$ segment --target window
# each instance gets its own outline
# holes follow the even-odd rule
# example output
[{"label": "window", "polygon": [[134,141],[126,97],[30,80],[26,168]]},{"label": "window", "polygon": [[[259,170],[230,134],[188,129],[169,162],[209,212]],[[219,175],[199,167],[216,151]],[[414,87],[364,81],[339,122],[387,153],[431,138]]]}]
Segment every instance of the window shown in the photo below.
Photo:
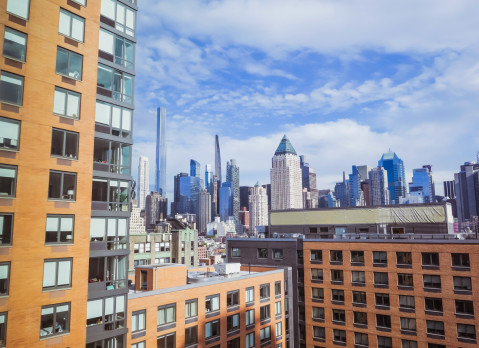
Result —
[{"label": "window", "polygon": [[54,171],[50,171],[49,183],[48,196],[49,199],[62,200],[67,200],[74,201],[76,198],[76,173],[62,172]]},{"label": "window", "polygon": [[170,305],[160,306],[158,307],[157,316],[157,326],[167,325],[168,324],[175,323],[176,321],[176,304],[168,304]]},{"label": "window", "polygon": [[131,104],[133,101],[133,76],[129,74],[123,72],[100,64],[98,64],[97,74],[97,85],[99,94],[112,98],[116,100]]},{"label": "window", "polygon": [[108,103],[97,101],[96,104],[95,121],[97,124],[96,130],[102,133],[110,134],[116,136],[127,138],[131,138],[132,110],[113,105]]},{"label": "window", "polygon": [[52,128],[52,132],[51,155],[71,159],[78,159],[78,133],[64,130]]},{"label": "window", "polygon": [[187,300],[185,303],[185,318],[189,318],[196,317],[198,314],[198,303],[197,299],[193,299],[191,300]]},{"label": "window", "polygon": [[56,73],[77,80],[82,80],[82,70],[83,56],[79,54],[73,52],[60,47],[58,47],[57,50]]},{"label": "window", "polygon": [[246,315],[245,320],[246,326],[253,325],[255,323],[254,310],[255,309],[251,309],[246,311]]},{"label": "window", "polygon": [[417,342],[416,341],[408,340],[404,340],[403,338],[402,343],[402,348],[415,348],[419,347],[417,346]]},{"label": "window", "polygon": [[270,305],[267,305],[260,307],[260,320],[262,321],[270,319]]},{"label": "window", "polygon": [[320,300],[324,300],[324,290],[323,288],[319,288],[313,287],[312,290],[312,299]]},{"label": "window", "polygon": [[353,312],[353,316],[354,324],[366,325],[368,324],[367,313],[365,312],[355,312],[357,311]]},{"label": "window", "polygon": [[476,334],[475,325],[459,324],[457,324],[457,332],[458,338],[474,340],[476,339]]},{"label": "window", "polygon": [[5,213],[0,213],[0,246],[2,246],[11,245],[12,241],[13,223],[14,216],[13,214]]},{"label": "window", "polygon": [[469,277],[464,277],[454,276],[453,278],[454,286],[454,290],[463,291],[472,291],[472,287],[471,278]]},{"label": "window", "polygon": [[401,330],[416,332],[416,320],[415,318],[411,318],[401,317],[400,320],[401,326]]},{"label": "window", "polygon": [[239,304],[239,290],[235,290],[227,293],[227,307],[238,306]]},{"label": "window", "polygon": [[239,314],[235,314],[227,317],[227,331],[229,332],[235,330],[239,330]]},{"label": "window", "polygon": [[339,342],[346,343],[346,331],[342,330],[334,329],[333,332],[333,342]]},{"label": "window", "polygon": [[70,331],[70,303],[62,303],[49,306],[42,307],[41,312],[41,320],[40,335],[41,337],[50,336],[67,333]]},{"label": "window", "polygon": [[3,52],[3,56],[8,58],[22,62],[25,62],[26,58],[27,35],[23,33],[13,29],[5,27],[4,37]]},{"label": "window", "polygon": [[81,95],[78,93],[58,87],[55,87],[54,98],[54,104],[53,113],[57,115],[68,117],[75,119],[79,119],[80,113]]},{"label": "window", "polygon": [[446,345],[437,344],[433,343],[428,343],[427,348],[446,348]]},{"label": "window", "polygon": [[275,314],[276,316],[280,316],[281,314],[281,301],[277,301],[276,303],[275,301]]},{"label": "window", "polygon": [[273,259],[283,259],[283,249],[273,249]]},{"label": "window", "polygon": [[[141,341],[143,342],[133,343],[131,346],[131,348],[144,348],[146,347],[146,343],[145,341]],[[98,343],[98,340],[97,343],[99,344],[101,343]]]},{"label": "window", "polygon": [[72,1],[77,3],[83,6],[86,6],[86,0],[72,0]]},{"label": "window", "polygon": [[267,341],[270,341],[271,335],[271,330],[269,325],[268,327],[262,328],[260,331],[260,339],[261,343],[263,343]]},{"label": "window", "polygon": [[352,271],[351,274],[352,278],[352,282],[354,283],[365,284],[365,272],[363,271]]},{"label": "window", "polygon": [[260,299],[266,299],[270,298],[270,284],[261,284],[260,287]]},{"label": "window", "polygon": [[171,334],[164,335],[157,338],[157,348],[175,348],[176,346],[176,333],[169,333]]},{"label": "window", "polygon": [[336,309],[332,309],[332,319],[333,321],[345,323],[345,311],[343,310]]},{"label": "window", "polygon": [[207,296],[205,302],[205,309],[207,313],[217,311],[221,310],[220,309],[220,296],[218,293],[217,295]]},{"label": "window", "polygon": [[71,279],[72,259],[71,258],[67,259],[53,259],[44,261],[43,286],[43,290],[47,290],[63,288],[71,286]]},{"label": "window", "polygon": [[10,262],[2,262],[4,263],[0,263],[0,296],[8,296],[9,292],[9,286],[10,266]]},{"label": "window", "polygon": [[254,348],[255,346],[255,334],[253,331],[252,333],[246,334],[245,341],[246,339],[246,348]]},{"label": "window", "polygon": [[412,265],[412,253],[410,252],[397,252],[396,255],[397,261],[397,265]]},{"label": "window", "polygon": [[400,309],[414,310],[415,308],[415,301],[414,296],[403,295],[399,295],[399,305]]},{"label": "window", "polygon": [[375,296],[376,306],[384,306],[389,307],[390,305],[390,301],[389,294],[383,293],[376,293]]},{"label": "window", "polygon": [[140,311],[136,311],[132,313],[132,322],[131,331],[134,332],[145,330],[145,324],[146,310],[142,310]]},{"label": "window", "polygon": [[312,268],[311,271],[311,278],[312,280],[323,281],[323,271],[322,269],[318,269]]},{"label": "window", "polygon": [[374,285],[384,286],[388,286],[388,273],[386,272],[374,272]]},{"label": "window", "polygon": [[113,330],[126,327],[125,319],[126,295],[122,295],[120,296],[113,296],[96,300],[91,300],[87,302],[87,326],[104,325],[106,329]]},{"label": "window", "polygon": [[312,307],[312,315],[313,319],[317,319],[324,320],[325,318],[325,312],[323,307]]},{"label": "window", "polygon": [[258,248],[257,250],[258,258],[268,258],[268,249],[266,248]]},{"label": "window", "polygon": [[127,218],[114,218],[92,217],[90,225],[90,234],[91,242],[107,242],[107,249],[110,250],[127,249]]},{"label": "window", "polygon": [[425,266],[435,266],[439,267],[439,254],[437,253],[424,253],[423,251],[422,256],[422,265]]},{"label": "window", "polygon": [[2,312],[4,313],[0,313],[0,347],[6,347],[5,343],[6,341],[6,336],[7,316],[7,312]]},{"label": "window", "polygon": [[470,267],[470,263],[469,254],[465,253],[453,253],[452,255],[451,253],[452,261],[452,266],[455,267],[465,267],[469,268]]},{"label": "window", "polygon": [[20,121],[15,120],[2,117],[0,117],[0,149],[13,150],[19,150],[20,134]]},{"label": "window", "polygon": [[29,18],[29,12],[30,0],[7,0],[7,6],[6,11],[11,14],[26,20],[30,19]]},{"label": "window", "polygon": [[23,106],[23,93],[24,77],[4,71],[1,71],[0,76],[0,102],[17,106]]},{"label": "window", "polygon": [[425,309],[426,311],[443,312],[442,298],[430,298],[426,297],[425,300]]},{"label": "window", "polygon": [[101,178],[94,177],[92,185],[92,201],[100,203],[97,209],[102,209],[112,211],[129,211],[130,185],[129,181]]},{"label": "window", "polygon": [[378,348],[392,348],[392,338],[390,337],[381,336],[377,336]]},{"label": "window", "polygon": [[228,341],[227,340],[227,344],[226,348],[240,348],[240,337],[239,337],[232,339]]},{"label": "window", "polygon": [[364,263],[364,251],[351,251],[351,263]]},{"label": "window", "polygon": [[333,270],[335,269],[331,270],[331,281],[334,282],[343,282],[343,271],[341,270]]},{"label": "window", "polygon": [[280,296],[281,294],[281,281],[276,281],[275,284],[275,296]]},{"label": "window", "polygon": [[338,262],[343,262],[343,258],[342,251],[340,250],[331,250],[330,253],[330,262],[335,262],[340,263]]},{"label": "window", "polygon": [[310,259],[312,261],[322,262],[322,251],[320,250],[311,250]]},{"label": "window", "polygon": [[387,252],[383,251],[373,251],[373,264],[378,265],[387,265]]},{"label": "window", "polygon": [[376,315],[376,321],[377,327],[389,328],[390,330],[391,326],[391,320],[389,315],[377,314]]},{"label": "window", "polygon": [[186,347],[190,345],[196,345],[198,342],[198,328],[197,326],[193,326],[185,329],[185,345]]},{"label": "window", "polygon": [[281,322],[277,322],[276,325],[275,331],[276,337],[278,337],[282,336],[282,324]]},{"label": "window", "polygon": [[354,304],[366,304],[366,293],[361,291],[353,291],[352,298]]},{"label": "window", "polygon": [[210,322],[205,323],[205,339],[207,339],[221,335],[220,334],[220,322],[219,320],[215,320]]},{"label": "window", "polygon": [[78,16],[72,13],[61,8],[60,10],[59,23],[59,33],[80,42],[84,42],[84,30],[85,22],[84,18]]},{"label": "window", "polygon": [[313,326],[313,338],[320,339],[324,340],[325,338],[325,327]]},{"label": "window", "polygon": [[101,0],[101,15],[115,22],[111,24],[106,21],[105,22],[110,25],[115,27],[118,30],[126,33],[131,36],[135,36],[135,12],[127,6],[115,0]]},{"label": "window", "polygon": [[332,289],[332,301],[344,302],[344,290],[334,289]]},{"label": "window", "polygon": [[441,289],[441,279],[439,275],[423,275],[423,280],[424,288],[437,289]]},{"label": "window", "polygon": [[413,282],[413,274],[398,273],[398,285],[401,286],[409,287],[413,287],[414,283]]},{"label": "window", "polygon": [[456,314],[473,316],[474,314],[474,309],[473,302],[468,300],[460,300],[456,299],[455,302]]},{"label": "window", "polygon": [[241,248],[231,248],[231,253],[232,257],[239,257],[241,256],[240,249]]},{"label": "window", "polygon": [[99,56],[110,61],[123,66],[127,68],[132,69],[134,65],[134,50],[135,44],[131,41],[121,37],[103,29],[100,29],[99,42]]},{"label": "window", "polygon": [[250,288],[246,288],[245,293],[245,302],[247,303],[254,302],[254,287],[248,287]]},{"label": "window", "polygon": [[48,244],[66,243],[70,244],[73,243],[74,219],[74,215],[47,215],[46,228],[45,243]]},{"label": "window", "polygon": [[427,334],[437,335],[444,336],[445,334],[444,328],[444,324],[442,321],[438,321],[426,320],[427,332]]},{"label": "window", "polygon": [[368,334],[356,332],[354,333],[355,337],[355,344],[356,346],[360,346],[369,347],[368,336]]}]

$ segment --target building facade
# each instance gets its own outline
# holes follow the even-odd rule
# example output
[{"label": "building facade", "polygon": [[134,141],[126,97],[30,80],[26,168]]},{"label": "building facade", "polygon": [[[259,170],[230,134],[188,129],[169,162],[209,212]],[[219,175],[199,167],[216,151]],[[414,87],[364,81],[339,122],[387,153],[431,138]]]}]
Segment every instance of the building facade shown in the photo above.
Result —
[{"label": "building facade", "polygon": [[399,197],[406,197],[406,186],[405,171],[403,161],[393,152],[384,153],[378,162],[378,166],[383,167],[387,171],[388,185],[390,204],[399,204]]},{"label": "building facade", "polygon": [[144,156],[139,156],[138,177],[138,205],[142,211],[145,207],[146,197],[150,191],[149,188],[149,162],[148,158]]},{"label": "building facade", "polygon": [[167,214],[168,200],[166,197],[162,197],[158,192],[152,192],[146,197],[145,214],[144,212],[145,220],[145,225],[147,229],[154,229],[158,221],[163,220],[167,218]]},{"label": "building facade", "polygon": [[219,215],[222,221],[228,220],[230,216],[233,216],[233,205],[232,207],[233,199],[233,190],[231,182],[224,182],[219,189]]},{"label": "building facade", "polygon": [[389,198],[389,193],[387,181],[387,172],[382,167],[378,167],[370,170],[368,174],[369,176],[369,202],[371,206],[375,206],[388,205],[390,201]]},{"label": "building facade", "polygon": [[411,195],[420,193],[423,199],[424,203],[435,203],[435,188],[431,167],[430,165],[425,165],[421,168],[413,169],[412,183],[409,183],[409,191]]},{"label": "building facade", "polygon": [[167,159],[166,130],[166,108],[160,106],[157,110],[157,122],[156,145],[156,153],[155,184],[157,192],[164,196],[166,195],[166,167]]},{"label": "building facade", "polygon": [[297,209],[301,209],[303,205],[302,198],[302,175],[300,165],[300,159],[286,135],[284,135],[272,159],[272,169],[270,170],[271,186],[271,210]]},{"label": "building facade", "polygon": [[255,186],[250,189],[249,202],[250,210],[249,215],[250,219],[249,223],[250,233],[252,235],[257,235],[257,226],[268,226],[268,198],[266,193],[266,189],[260,186],[258,182]]},{"label": "building facade", "polygon": [[463,223],[467,221],[471,221],[475,216],[479,216],[479,164],[475,164],[474,162],[467,162],[460,167],[460,172],[454,174],[455,182],[455,188],[457,208],[458,222]]},{"label": "building facade", "polygon": [[456,198],[455,189],[455,184],[454,180],[449,180],[451,181],[445,181],[443,182],[444,192],[444,196],[450,198],[448,199],[452,199]]},{"label": "building facade", "polygon": [[190,162],[190,176],[197,177],[201,177],[201,166],[199,162],[193,159],[191,159]]}]

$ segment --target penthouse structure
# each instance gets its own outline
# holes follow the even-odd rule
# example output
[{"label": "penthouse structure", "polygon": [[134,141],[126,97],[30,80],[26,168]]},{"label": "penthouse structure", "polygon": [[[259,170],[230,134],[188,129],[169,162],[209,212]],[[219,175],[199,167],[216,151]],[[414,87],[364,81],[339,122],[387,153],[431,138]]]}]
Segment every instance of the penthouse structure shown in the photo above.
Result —
[{"label": "penthouse structure", "polygon": [[239,264],[221,264],[214,267],[187,270],[185,266],[177,265],[157,265],[136,267],[135,284],[136,290],[129,295],[128,324],[131,329],[127,343],[127,347],[221,347],[236,348],[245,347],[249,348],[262,346],[283,347],[285,340],[285,333],[284,274],[284,269],[240,266]]}]

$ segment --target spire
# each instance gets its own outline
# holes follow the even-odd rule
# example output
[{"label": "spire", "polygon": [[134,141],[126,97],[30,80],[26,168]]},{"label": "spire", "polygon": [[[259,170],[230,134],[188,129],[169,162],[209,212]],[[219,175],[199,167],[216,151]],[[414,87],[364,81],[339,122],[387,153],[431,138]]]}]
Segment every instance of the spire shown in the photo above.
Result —
[{"label": "spire", "polygon": [[296,155],[297,155],[295,150],[290,141],[286,135],[284,135],[278,147],[275,152],[275,155],[277,155],[289,153]]}]

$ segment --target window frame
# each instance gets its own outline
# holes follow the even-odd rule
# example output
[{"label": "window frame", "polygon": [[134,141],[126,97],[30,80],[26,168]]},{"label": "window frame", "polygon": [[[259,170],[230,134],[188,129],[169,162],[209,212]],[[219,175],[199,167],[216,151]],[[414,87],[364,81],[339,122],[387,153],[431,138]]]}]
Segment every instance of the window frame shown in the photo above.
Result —
[{"label": "window frame", "polygon": [[24,0],[27,4],[27,13],[26,17],[12,11],[13,10],[8,10],[9,6],[7,5],[11,2],[9,1],[16,2],[20,0],[7,0],[6,12],[9,14],[21,19],[27,21],[29,20],[30,8],[30,0]]},{"label": "window frame", "polygon": [[[436,274],[423,274],[423,285],[424,289],[442,290],[442,280],[440,275]],[[439,282],[433,282],[433,279],[437,279],[438,276]],[[438,285],[440,286],[430,286],[428,285],[438,284]],[[428,277],[429,281],[426,282],[426,277]],[[425,285],[427,284],[428,286]]]},{"label": "window frame", "polygon": [[245,290],[245,303],[254,303],[255,298],[254,291],[254,287],[247,287]]},{"label": "window frame", "polygon": [[[6,347],[7,330],[8,320],[8,312],[6,311],[4,312],[0,312],[0,340],[4,342],[0,346],[3,347],[1,348]],[[2,320],[3,318],[3,322],[2,324]]]},{"label": "window frame", "polygon": [[[83,73],[83,55],[80,54],[70,50],[64,48],[60,46],[57,46],[57,53],[55,71],[56,74],[71,79],[78,81],[82,81]],[[70,71],[71,57],[73,57],[76,56],[81,57],[81,70],[79,73],[79,77],[73,76],[70,76],[70,72],[73,75],[75,71]],[[58,59],[59,55],[63,50],[63,53],[67,54],[67,74],[62,73],[58,69]]]},{"label": "window frame", "polygon": [[[157,346],[158,348],[175,348],[176,346],[176,332],[171,332],[173,333],[168,333],[157,337]],[[173,337],[172,343],[173,341],[173,347],[172,346],[168,346],[168,341],[170,337]],[[165,340],[164,342],[164,346],[162,347],[160,345],[160,340]]]},{"label": "window frame", "polygon": [[[42,318],[43,314],[40,314],[40,339],[44,338],[56,336],[65,334],[66,333],[70,333],[71,310],[71,302],[63,302],[65,303],[61,303],[44,306],[41,307],[41,311],[45,310],[46,309],[53,308],[52,333],[44,335],[42,335],[42,330],[44,330],[42,327]],[[68,315],[66,319],[66,329],[59,332],[53,332],[53,327],[56,327],[57,321],[57,308],[61,307],[66,305],[68,308]]]},{"label": "window frame", "polygon": [[[79,133],[58,128],[52,128],[52,139],[51,154],[50,152],[51,157],[59,158],[63,159],[72,160],[78,160],[79,154]],[[62,132],[63,137],[62,142],[62,155],[53,154],[53,147],[54,139],[53,139],[55,130],[57,132]],[[65,152],[66,152],[67,142],[67,134],[71,134],[76,136],[76,143],[75,152],[74,156],[67,156]]]},{"label": "window frame", "polygon": [[[226,319],[227,325],[227,332],[235,331],[240,329],[240,318],[239,313],[235,313],[237,314],[228,315]],[[236,321],[236,326],[235,323],[235,319]]]},{"label": "window frame", "polygon": [[187,327],[185,329],[185,347],[193,346],[197,344],[198,344],[198,327],[196,324],[195,326]]},{"label": "window frame", "polygon": [[[2,233],[0,236],[0,246],[12,246],[13,234],[14,228],[15,214],[13,213],[4,212],[0,212],[0,230]],[[9,217],[10,221],[10,226],[9,231],[6,231],[7,226],[8,222],[5,218],[5,217]],[[3,241],[6,240],[9,239],[9,241],[5,242]]]},{"label": "window frame", "polygon": [[[60,7],[59,16],[58,33],[63,36],[73,40],[80,43],[84,43],[85,39],[85,18],[84,18],[73,13],[65,9]],[[72,36],[73,32],[73,19],[75,19],[83,24],[82,29],[82,36],[81,40]],[[69,34],[64,33],[60,31],[60,27],[61,15],[62,13],[68,16],[69,16]]]},{"label": "window frame", "polygon": [[[451,263],[452,267],[464,268],[465,269],[470,269],[470,257],[469,253],[451,253]],[[457,265],[456,262],[457,260],[454,259],[457,257],[459,258],[459,262]],[[467,260],[465,263],[465,256],[467,256]]]},{"label": "window frame", "polygon": [[[387,256],[388,256],[386,251],[373,251],[372,254],[373,262],[373,266],[383,266],[388,264],[388,260]],[[378,256],[378,258],[375,257]],[[385,258],[382,257],[385,256]]]},{"label": "window frame", "polygon": [[[74,242],[75,219],[75,215],[71,214],[47,214],[46,218],[45,235],[45,245],[69,244],[73,244]],[[57,227],[56,236],[57,234],[56,242],[51,242],[47,241],[47,233],[52,231],[48,231],[48,219],[58,219],[57,223]],[[71,231],[71,238],[65,238],[71,240],[63,242],[61,240],[61,233],[64,232],[70,232],[70,231],[62,231],[62,219],[66,219],[71,218],[72,231]]]},{"label": "window frame", "polygon": [[[219,293],[217,294],[205,296],[205,313],[212,313],[219,312],[221,308],[220,300],[221,300],[220,294]],[[217,308],[213,306],[215,302],[211,300],[215,299],[216,297],[217,299]],[[210,308],[208,308],[208,303],[210,303]]]},{"label": "window frame", "polygon": [[[221,331],[220,320],[218,319],[213,320],[208,322],[205,322],[205,340],[207,341],[213,339],[217,337],[220,337]],[[211,326],[210,331],[211,329],[211,335],[209,336],[207,336],[207,325]],[[216,330],[216,335],[215,333]]]},{"label": "window frame", "polygon": [[[60,184],[60,197],[54,197],[50,197],[50,192],[48,192],[48,200],[51,201],[65,201],[74,202],[76,201],[77,179],[77,173],[75,172],[71,172],[54,170],[50,170],[49,175],[49,188],[54,185],[50,185],[51,181],[51,174],[53,173],[57,173],[61,175]],[[72,175],[74,178],[74,180],[73,195],[69,195],[68,192],[71,190],[67,189],[66,195],[63,191],[64,187],[64,179],[65,175]],[[72,196],[74,197],[69,199],[64,198],[60,198],[66,196]]]},{"label": "window frame", "polygon": [[[144,331],[146,330],[146,309],[142,309],[144,310],[140,310],[132,312],[132,317],[131,332],[134,333]],[[143,316],[143,324],[144,325],[140,326],[141,322],[141,316]],[[136,331],[135,329],[136,326]]]},{"label": "window frame", "polygon": [[[130,139],[132,138],[132,119],[133,111],[130,109],[100,100],[96,100],[95,107],[95,130],[101,133],[106,134],[112,135],[116,137]],[[107,114],[100,108],[107,107],[108,109],[108,123],[101,119],[99,115]],[[115,121],[114,118],[114,114],[115,110],[119,111],[118,118],[119,128],[114,126]],[[129,121],[127,127],[124,127],[124,122],[126,125],[128,117]],[[106,128],[108,128],[108,132],[106,132]]]},{"label": "window frame", "polygon": [[[66,89],[61,87],[55,86],[54,92],[54,101],[53,114],[58,116],[75,120],[79,120],[80,119],[81,109],[81,93]],[[72,116],[68,115],[68,110],[69,98],[70,96],[74,97],[78,97],[78,105],[77,114],[73,114]],[[56,112],[55,107],[55,98],[57,98],[58,94],[56,93],[64,93],[64,107],[65,113],[61,114],[63,113]]]},{"label": "window frame", "polygon": [[[240,302],[239,289],[235,290],[229,291],[227,293],[227,308],[229,308],[239,306]],[[236,296],[236,301],[235,299]]]},{"label": "window frame", "polygon": [[[74,258],[54,258],[52,259],[45,259],[43,266],[43,272],[42,291],[45,292],[58,290],[71,288],[72,286],[73,259]],[[58,284],[60,275],[59,270],[59,266],[60,262],[64,262],[67,261],[70,263],[69,276],[69,282],[66,284]],[[49,286],[45,286],[45,279],[46,271],[45,266],[52,263],[56,264],[55,265],[54,278],[54,285]]]},{"label": "window frame", "polygon": [[[114,22],[114,26],[110,26],[121,32],[133,37],[135,36],[137,23],[136,16],[136,11],[131,8],[125,4],[121,3],[116,0],[110,0],[114,7],[113,11],[114,15],[114,18],[110,17],[109,14],[105,14],[105,11],[100,11],[101,16],[105,17]],[[127,15],[127,11],[131,11],[133,15],[133,28],[126,27]],[[118,22],[118,15],[119,11],[117,9],[118,5],[124,7],[124,13],[123,24],[120,22]],[[122,29],[118,27],[124,27]],[[131,34],[129,31],[127,30],[131,30]],[[102,8],[103,10],[103,5]]]},{"label": "window frame", "polygon": [[[190,299],[185,301],[185,319],[195,318],[198,317],[198,299],[196,298],[194,299]],[[192,311],[193,307],[196,310]],[[194,311],[194,315],[192,314]]]},{"label": "window frame", "polygon": [[[19,120],[9,118],[0,116],[0,126],[2,122],[7,123],[13,124],[17,126],[18,126],[17,137],[17,139],[12,139],[3,137],[1,138],[0,139],[3,139],[1,143],[0,144],[0,150],[7,151],[11,151],[18,152],[20,149],[21,124],[21,121]],[[17,145],[13,147],[11,146],[5,146],[5,140],[8,140],[6,139],[10,140],[10,144],[12,141],[16,141]]]},{"label": "window frame", "polygon": [[257,248],[257,255],[258,259],[268,259],[269,257],[269,252],[268,248]]},{"label": "window frame", "polygon": [[272,259],[277,260],[282,260],[284,258],[283,249],[281,249],[275,248],[277,249],[272,249]]},{"label": "window frame", "polygon": [[241,257],[241,253],[240,250],[242,250],[238,247],[232,247],[231,250],[231,257],[235,258],[237,257]]},{"label": "window frame", "polygon": [[263,322],[271,319],[271,309],[269,303],[268,305],[260,306],[260,322]]},{"label": "window frame", "polygon": [[0,298],[6,297],[10,296],[9,295],[10,288],[9,290],[10,283],[11,267],[11,262],[9,261],[5,261],[7,262],[0,262],[0,267],[5,266],[7,267],[7,277],[5,278],[0,279],[0,281],[3,279],[5,279],[5,293],[0,293]]},{"label": "window frame", "polygon": [[260,329],[260,341],[263,345],[263,343],[271,341],[271,326],[267,326]]},{"label": "window frame", "polygon": [[[118,69],[99,63],[97,67],[97,90],[109,91],[108,93],[104,92],[100,94],[117,101],[133,105],[134,97],[134,76],[128,73]],[[98,82],[100,82],[99,78],[102,77],[103,79],[103,74],[99,74],[99,70],[107,71],[110,75],[110,80],[108,85],[103,85]],[[126,80],[131,79],[131,95],[127,94],[127,89],[128,85]],[[119,90],[113,90],[116,84],[114,79],[118,79],[120,83],[119,86]],[[110,87],[106,87],[109,85]],[[117,76],[118,78],[114,77]]]},{"label": "window frame", "polygon": [[[105,204],[101,210],[116,211],[129,211],[131,194],[131,182],[127,180],[111,178],[95,176],[92,178],[92,203],[96,202]],[[106,183],[107,187],[106,192],[106,200],[99,200],[93,199],[94,193],[93,195],[94,189],[99,189],[93,186],[93,184],[95,181],[99,183]],[[111,200],[112,195],[116,200]],[[116,186],[112,184],[116,182]]]},{"label": "window frame", "polygon": [[[23,107],[24,91],[25,81],[25,77],[5,70],[0,70],[0,103],[11,105],[18,107]],[[21,93],[18,99],[19,99],[19,103],[10,100],[4,99],[2,97],[2,92],[4,83],[8,83],[10,84],[12,83],[1,79],[4,76],[9,78],[20,82],[20,84],[16,84],[22,87],[21,88]]]},{"label": "window frame", "polygon": [[[269,299],[271,294],[270,291],[270,285],[269,283],[265,283],[260,285],[259,296],[260,294],[260,300],[264,300]],[[265,291],[267,292],[267,294],[261,293]]]},{"label": "window frame", "polygon": [[[5,26],[3,39],[2,56],[11,60],[13,60],[22,63],[26,63],[27,44],[28,42],[28,34],[25,33],[7,26]],[[8,31],[12,32],[12,34],[17,34],[18,36],[22,36],[25,40],[25,44],[23,50],[23,59],[21,58],[13,57],[5,53],[5,42],[7,39],[6,40],[5,36]]]}]

